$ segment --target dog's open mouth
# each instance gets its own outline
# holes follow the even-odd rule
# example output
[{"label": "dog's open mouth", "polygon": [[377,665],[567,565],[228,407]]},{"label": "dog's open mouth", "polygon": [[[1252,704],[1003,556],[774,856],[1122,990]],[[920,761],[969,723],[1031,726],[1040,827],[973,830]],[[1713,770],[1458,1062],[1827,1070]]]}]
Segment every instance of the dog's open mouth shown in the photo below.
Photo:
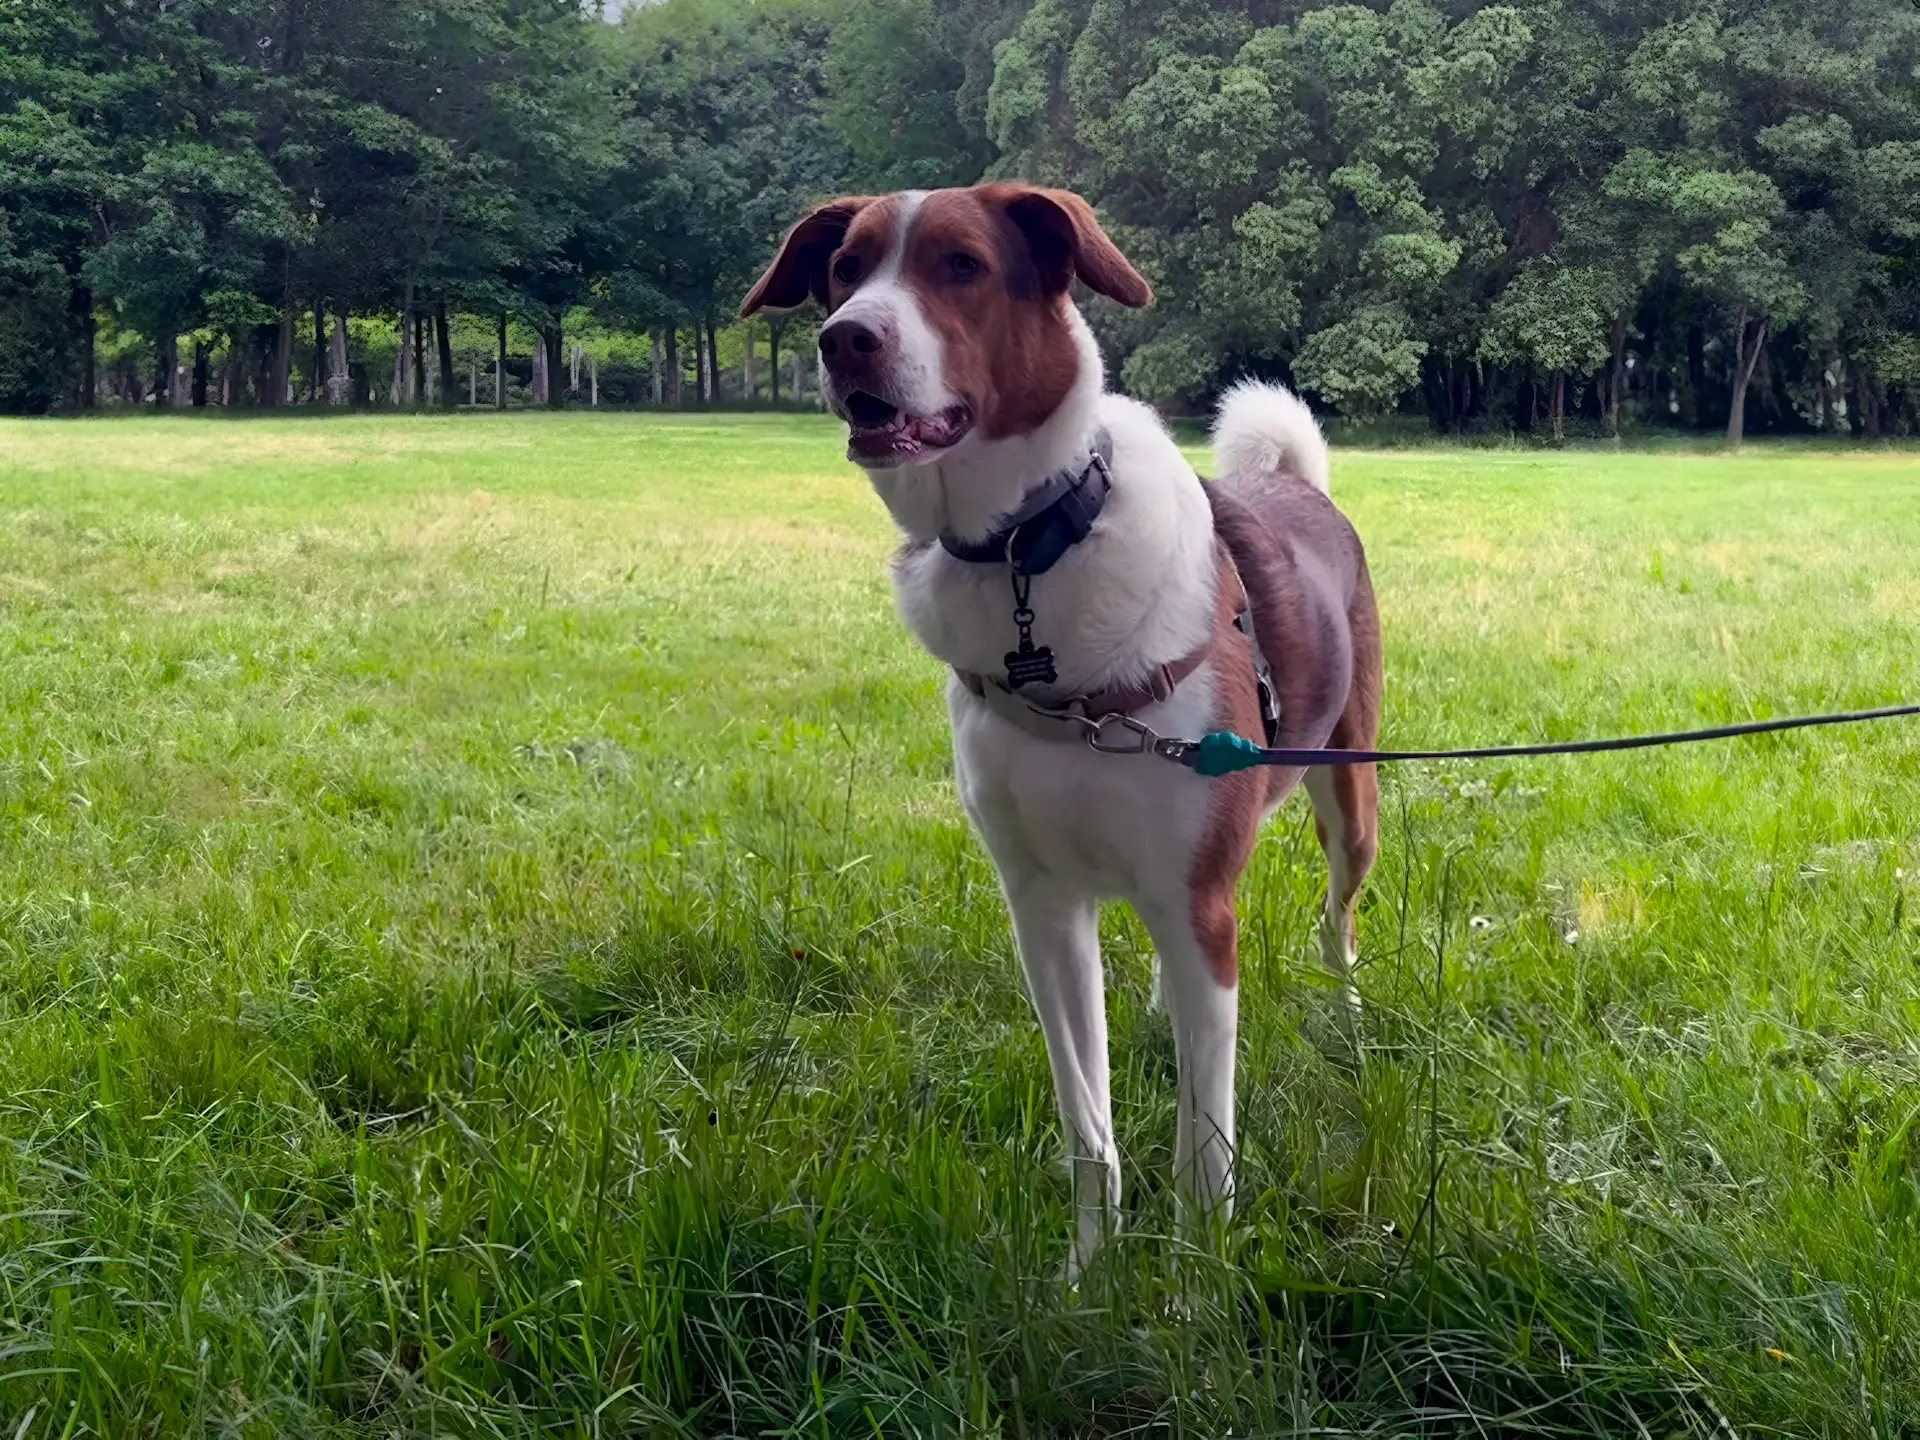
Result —
[{"label": "dog's open mouth", "polygon": [[909,416],[897,407],[866,391],[853,391],[841,404],[850,425],[848,458],[862,465],[886,465],[910,463],[953,446],[969,432],[974,421],[969,407],[958,404],[931,416]]}]

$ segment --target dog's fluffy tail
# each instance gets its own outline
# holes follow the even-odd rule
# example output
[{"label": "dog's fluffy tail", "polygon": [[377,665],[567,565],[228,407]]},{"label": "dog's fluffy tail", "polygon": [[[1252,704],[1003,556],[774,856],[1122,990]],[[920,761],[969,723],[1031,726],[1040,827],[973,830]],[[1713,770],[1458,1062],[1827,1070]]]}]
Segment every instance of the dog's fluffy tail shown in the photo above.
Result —
[{"label": "dog's fluffy tail", "polygon": [[1216,469],[1223,478],[1244,473],[1293,472],[1325,494],[1329,489],[1329,461],[1327,444],[1310,409],[1297,395],[1276,384],[1245,379],[1227,390],[1220,400],[1212,433],[1212,446]]}]

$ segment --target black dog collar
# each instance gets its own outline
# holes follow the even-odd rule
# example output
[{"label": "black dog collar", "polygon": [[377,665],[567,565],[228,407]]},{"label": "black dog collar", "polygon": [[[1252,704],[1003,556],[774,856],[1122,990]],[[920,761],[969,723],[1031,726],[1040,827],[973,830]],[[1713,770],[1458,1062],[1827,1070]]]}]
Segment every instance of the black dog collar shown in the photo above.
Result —
[{"label": "black dog collar", "polygon": [[1059,679],[1050,647],[1035,645],[1031,631],[1036,617],[1028,602],[1033,577],[1050,569],[1073,547],[1089,535],[1110,491],[1111,436],[1103,427],[1093,433],[1091,451],[1080,454],[1036,488],[983,542],[962,542],[947,531],[939,537],[948,554],[970,563],[1008,563],[1014,600],[1013,619],[1018,631],[1019,647],[1005,656],[1008,689],[1017,690],[1028,683],[1054,684]]},{"label": "black dog collar", "polygon": [[946,531],[939,537],[944,550],[959,560],[976,563],[1010,563],[1017,575],[1030,576],[1044,573],[1090,533],[1110,490],[1111,435],[1103,427],[1094,432],[1090,451],[1084,451],[1031,492],[986,538],[978,542],[963,541]]}]

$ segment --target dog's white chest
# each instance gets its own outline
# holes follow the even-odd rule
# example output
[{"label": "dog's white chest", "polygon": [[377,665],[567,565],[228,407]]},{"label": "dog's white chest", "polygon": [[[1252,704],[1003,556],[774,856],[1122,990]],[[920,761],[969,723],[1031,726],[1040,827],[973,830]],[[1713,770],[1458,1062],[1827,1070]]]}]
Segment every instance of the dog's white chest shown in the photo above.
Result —
[{"label": "dog's white chest", "polygon": [[[1079,741],[1047,741],[1031,735],[995,714],[956,681],[949,690],[957,786],[964,805],[1007,882],[1057,885],[1081,894],[1130,899],[1170,898],[1188,889],[1195,852],[1205,831],[1209,801],[1208,782],[1159,756],[1101,754]],[[1170,701],[1141,712],[1141,719],[1166,734],[1197,735],[1210,708],[1211,680],[1204,671],[1190,678]]]}]

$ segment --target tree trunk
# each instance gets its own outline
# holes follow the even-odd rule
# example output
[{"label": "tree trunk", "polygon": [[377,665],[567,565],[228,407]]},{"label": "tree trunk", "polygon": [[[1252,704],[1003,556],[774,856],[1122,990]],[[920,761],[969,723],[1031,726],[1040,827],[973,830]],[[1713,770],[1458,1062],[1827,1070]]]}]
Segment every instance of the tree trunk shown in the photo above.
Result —
[{"label": "tree trunk", "polygon": [[226,407],[233,407],[237,402],[242,383],[243,367],[242,349],[243,343],[240,331],[229,332],[227,353],[222,384],[222,404]]},{"label": "tree trunk", "polygon": [[549,403],[552,409],[564,409],[567,403],[567,391],[557,383],[559,375],[563,373],[565,352],[562,325],[557,320],[550,328],[547,341],[548,351]]},{"label": "tree trunk", "polygon": [[590,402],[593,407],[597,408],[598,396],[597,351],[589,356],[591,393]]},{"label": "tree trunk", "polygon": [[665,390],[664,358],[660,327],[651,327],[649,334],[651,398],[654,406],[659,407],[664,404]]},{"label": "tree trunk", "polygon": [[80,318],[84,340],[83,363],[79,400],[82,411],[91,411],[96,407],[98,392],[97,357],[97,321],[90,287],[76,284],[70,296],[70,310]]},{"label": "tree trunk", "polygon": [[277,342],[278,327],[272,323],[254,327],[249,352],[253,392],[256,406],[266,407],[272,403],[267,397],[271,387],[271,374]]},{"label": "tree trunk", "polygon": [[347,404],[350,379],[348,352],[348,318],[346,308],[340,305],[335,314],[331,345],[331,360],[327,383],[328,403],[336,408]]},{"label": "tree trunk", "polygon": [[476,359],[470,357],[469,392],[469,408],[477,408],[478,363]]},{"label": "tree trunk", "polygon": [[569,370],[569,393],[577,393],[580,388],[580,373],[583,350],[582,345],[576,341],[569,348],[569,357],[570,361]]},{"label": "tree trunk", "polygon": [[743,401],[750,405],[757,400],[756,347],[755,325],[753,319],[748,319],[745,325],[745,342],[742,379],[743,387]]},{"label": "tree trunk", "polygon": [[496,315],[493,397],[492,403],[495,409],[505,409],[506,342],[507,316],[503,310]]},{"label": "tree trunk", "polygon": [[404,320],[401,342],[408,354],[407,385],[403,395],[403,403],[409,407],[417,406],[424,390],[424,350],[415,300],[414,283],[410,280],[406,283],[404,299]]},{"label": "tree trunk", "polygon": [[548,385],[546,371],[546,349],[543,331],[536,336],[532,354],[532,365],[529,388],[529,402],[535,406],[546,406],[548,399]]},{"label": "tree trunk", "polygon": [[1565,441],[1565,371],[1556,368],[1552,373],[1551,421],[1553,442],[1558,445]]},{"label": "tree trunk", "polygon": [[440,401],[446,408],[454,408],[457,404],[457,396],[450,339],[450,327],[444,300],[436,303],[434,322],[440,383]]},{"label": "tree trunk", "polygon": [[209,374],[209,355],[205,340],[196,339],[190,401],[193,408],[204,409],[208,402]]},{"label": "tree trunk", "polygon": [[1685,382],[1680,391],[1680,419],[1688,429],[1698,428],[1700,420],[1700,394],[1705,382],[1704,333],[1700,326],[1694,325],[1687,330],[1687,361],[1685,373]]},{"label": "tree trunk", "polygon": [[177,364],[177,337],[169,335],[161,338],[157,346],[156,367],[152,398],[156,408],[167,408],[171,403],[174,372]]},{"label": "tree trunk", "polygon": [[800,347],[795,347],[792,351],[792,380],[793,400],[797,405],[805,402],[804,364]]},{"label": "tree trunk", "polygon": [[1768,426],[1776,423],[1774,417],[1793,415],[1794,402],[1784,383],[1780,371],[1772,364],[1772,352],[1770,348],[1762,346],[1754,375],[1763,401],[1763,410]]},{"label": "tree trunk", "polygon": [[663,329],[663,365],[667,387],[666,401],[673,409],[678,410],[684,408],[684,374],[678,350],[678,328],[670,326]]},{"label": "tree trunk", "polygon": [[403,310],[399,318],[393,376],[390,388],[390,402],[398,408],[409,403],[411,380],[411,347],[409,331],[410,319],[407,311]]},{"label": "tree trunk", "polygon": [[267,388],[270,393],[262,398],[262,403],[277,408],[283,406],[288,399],[294,336],[294,317],[290,307],[283,309],[275,335],[273,357],[269,368]]},{"label": "tree trunk", "polygon": [[780,399],[779,340],[782,326],[769,319],[769,373],[770,403],[777,407]]},{"label": "tree trunk", "polygon": [[717,335],[713,321],[710,316],[706,323],[705,351],[707,376],[709,392],[708,399],[710,404],[718,404],[721,400],[720,374],[717,355]]},{"label": "tree trunk", "polygon": [[431,378],[426,359],[426,331],[428,319],[424,312],[413,311],[411,326],[411,367],[413,390],[408,403],[417,406],[423,402],[431,403]]},{"label": "tree trunk", "polygon": [[1611,337],[1611,363],[1607,421],[1610,434],[1616,438],[1620,437],[1624,390],[1627,382],[1624,353],[1629,323],[1628,313],[1624,308],[1614,319]]},{"label": "tree trunk", "polygon": [[1726,437],[1727,447],[1737,449],[1743,443],[1745,402],[1750,380],[1766,342],[1769,321],[1760,319],[1749,343],[1748,336],[1749,317],[1743,310],[1736,324],[1733,383]]},{"label": "tree trunk", "polygon": [[313,308],[314,336],[313,366],[310,379],[309,400],[317,404],[328,382],[328,358],[324,304],[323,300],[316,300]]}]

